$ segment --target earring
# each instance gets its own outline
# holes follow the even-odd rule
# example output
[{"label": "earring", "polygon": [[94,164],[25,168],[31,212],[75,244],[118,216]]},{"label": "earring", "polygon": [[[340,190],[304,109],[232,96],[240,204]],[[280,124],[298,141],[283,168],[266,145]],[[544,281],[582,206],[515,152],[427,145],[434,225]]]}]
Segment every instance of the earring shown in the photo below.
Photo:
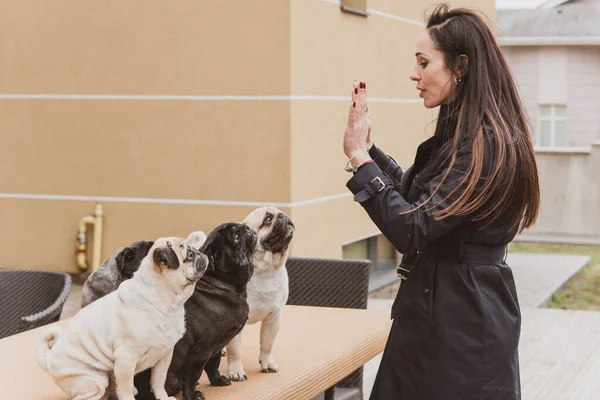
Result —
[{"label": "earring", "polygon": [[456,76],[455,79],[455,84],[458,85],[462,82],[462,78],[458,76]]}]

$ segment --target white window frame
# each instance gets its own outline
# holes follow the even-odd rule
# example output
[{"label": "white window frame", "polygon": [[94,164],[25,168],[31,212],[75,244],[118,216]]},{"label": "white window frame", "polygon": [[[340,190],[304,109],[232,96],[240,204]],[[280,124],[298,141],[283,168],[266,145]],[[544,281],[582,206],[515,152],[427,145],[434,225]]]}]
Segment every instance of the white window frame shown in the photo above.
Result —
[{"label": "white window frame", "polygon": [[[537,139],[537,146],[542,147],[565,147],[567,140],[566,134],[567,135],[566,129],[567,121],[567,109],[566,104],[539,104],[538,109]],[[565,122],[565,145],[556,146],[556,140],[555,127],[556,122]],[[550,146],[542,146],[542,136],[541,127],[544,120],[550,122]],[[565,107],[565,116],[556,116],[556,107]],[[550,107],[550,116],[542,116],[542,107]]]}]

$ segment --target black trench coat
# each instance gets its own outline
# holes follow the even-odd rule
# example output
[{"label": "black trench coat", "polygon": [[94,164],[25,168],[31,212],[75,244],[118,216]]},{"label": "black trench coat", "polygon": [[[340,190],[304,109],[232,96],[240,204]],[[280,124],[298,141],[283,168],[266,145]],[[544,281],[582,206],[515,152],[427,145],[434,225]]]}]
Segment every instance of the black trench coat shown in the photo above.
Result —
[{"label": "black trench coat", "polygon": [[482,231],[468,217],[454,216],[438,221],[433,218],[431,204],[448,205],[443,201],[463,174],[453,169],[430,204],[411,214],[399,215],[429,198],[444,173],[444,168],[432,154],[435,136],[419,146],[413,166],[404,173],[393,159],[374,146],[369,153],[376,162],[363,165],[346,185],[385,236],[403,256],[398,272],[405,277],[392,308],[393,323],[371,395],[371,400],[507,400],[520,399],[520,386],[518,352],[521,318],[515,285],[511,269],[504,262],[508,243],[515,237],[510,229],[513,222],[502,216]]}]

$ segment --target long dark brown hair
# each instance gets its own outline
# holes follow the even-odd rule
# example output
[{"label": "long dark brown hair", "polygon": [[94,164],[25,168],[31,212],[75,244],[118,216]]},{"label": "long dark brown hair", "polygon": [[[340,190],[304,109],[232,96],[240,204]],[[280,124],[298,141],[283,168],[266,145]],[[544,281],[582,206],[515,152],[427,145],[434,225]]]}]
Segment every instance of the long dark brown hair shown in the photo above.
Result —
[{"label": "long dark brown hair", "polygon": [[[440,107],[435,133],[446,144],[440,147],[438,156],[444,158],[447,171],[430,199],[436,194],[453,168],[466,172],[464,178],[448,196],[453,198],[448,207],[434,211],[434,217],[439,220],[454,215],[468,215],[472,221],[486,221],[486,226],[501,215],[512,223],[511,230],[521,231],[535,223],[539,210],[540,195],[536,161],[527,117],[513,78],[494,36],[482,17],[475,11],[463,8],[451,9],[445,4],[441,4],[433,11],[427,22],[427,30],[434,44],[444,55],[446,68],[458,74],[462,80],[456,84],[456,91],[451,101]],[[459,147],[466,156],[457,161]]]}]

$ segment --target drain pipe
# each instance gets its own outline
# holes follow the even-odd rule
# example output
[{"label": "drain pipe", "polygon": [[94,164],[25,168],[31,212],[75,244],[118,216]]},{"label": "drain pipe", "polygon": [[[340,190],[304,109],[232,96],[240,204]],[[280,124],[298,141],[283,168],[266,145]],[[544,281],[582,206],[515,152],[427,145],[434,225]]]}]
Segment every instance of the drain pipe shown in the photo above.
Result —
[{"label": "drain pipe", "polygon": [[93,225],[94,229],[93,233],[94,237],[92,260],[92,272],[98,269],[101,261],[102,238],[103,220],[103,210],[102,205],[98,203],[92,216],[85,216],[80,219],[79,224],[76,243],[76,259],[78,267],[82,270],[86,271],[89,267],[87,259],[87,225]]}]

